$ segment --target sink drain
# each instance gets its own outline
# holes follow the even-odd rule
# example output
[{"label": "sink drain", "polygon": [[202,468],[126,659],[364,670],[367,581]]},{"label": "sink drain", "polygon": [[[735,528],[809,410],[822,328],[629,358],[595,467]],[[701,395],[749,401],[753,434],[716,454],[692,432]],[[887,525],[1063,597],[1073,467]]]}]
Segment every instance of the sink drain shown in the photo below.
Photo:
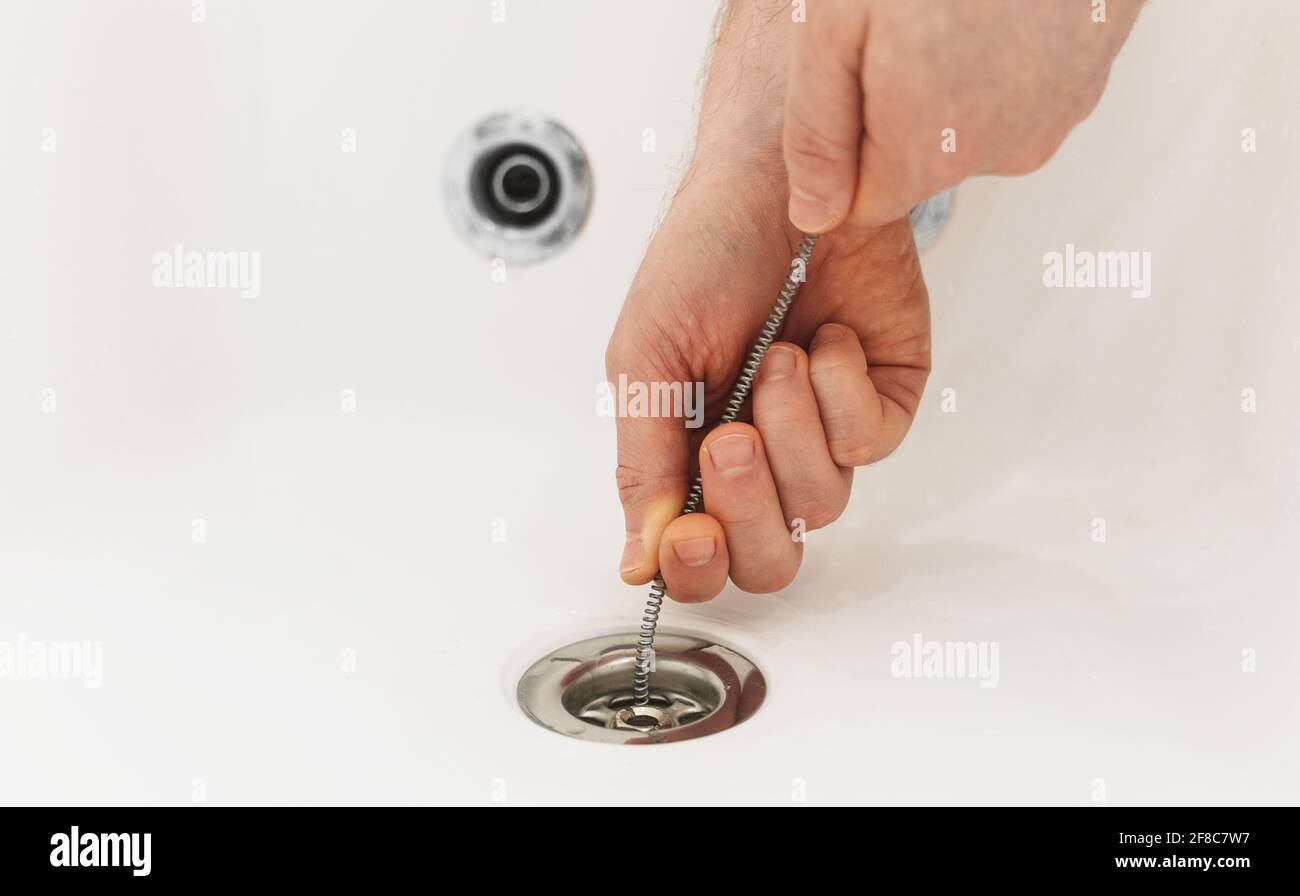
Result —
[{"label": "sink drain", "polygon": [[451,147],[444,171],[443,190],[446,208],[455,229],[473,248],[487,256],[522,264],[539,262],[562,249],[574,239],[584,223],[592,192],[589,164],[579,144],[565,128],[550,119],[518,113],[498,113],[481,120],[462,134]]},{"label": "sink drain", "polygon": [[521,678],[517,691],[519,704],[526,714],[542,726],[565,735],[591,741],[632,744],[665,743],[704,736],[730,728],[749,718],[762,704],[766,687],[764,677],[754,664],[735,651],[702,638],[660,632],[656,639],[655,670],[651,680],[651,693],[648,706],[633,706],[632,681],[635,666],[637,635],[629,633],[592,638],[556,650],[534,663]]}]

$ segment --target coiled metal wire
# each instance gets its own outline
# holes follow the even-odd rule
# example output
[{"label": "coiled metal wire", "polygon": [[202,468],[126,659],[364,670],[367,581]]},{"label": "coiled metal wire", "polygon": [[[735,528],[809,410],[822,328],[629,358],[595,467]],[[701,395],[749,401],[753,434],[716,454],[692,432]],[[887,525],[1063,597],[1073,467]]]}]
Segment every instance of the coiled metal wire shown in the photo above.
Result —
[{"label": "coiled metal wire", "polygon": [[[808,263],[818,239],[818,235],[804,235],[791,262],[791,271],[784,283],[769,315],[735,383],[718,425],[734,422],[751,391],[755,377],[771,345],[774,341],[805,278]],[[666,585],[661,575],[656,575],[652,583],[641,625],[641,633],[638,639],[633,686],[634,706],[648,705],[650,692],[649,681],[652,670],[653,648],[658,619],[666,591]],[[683,515],[698,512],[702,502],[702,479],[698,472],[682,508]]]}]

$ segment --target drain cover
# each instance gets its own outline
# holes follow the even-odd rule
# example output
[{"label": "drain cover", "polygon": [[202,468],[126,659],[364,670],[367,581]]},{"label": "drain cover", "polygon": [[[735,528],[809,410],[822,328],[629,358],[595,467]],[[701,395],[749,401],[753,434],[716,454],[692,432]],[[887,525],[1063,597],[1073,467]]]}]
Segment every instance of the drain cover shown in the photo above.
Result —
[{"label": "drain cover", "polygon": [[563,647],[535,662],[521,678],[517,691],[519,704],[527,715],[544,727],[565,735],[591,741],[631,744],[665,743],[704,736],[732,727],[749,718],[761,705],[767,688],[762,673],[750,661],[732,649],[698,637],[660,632],[656,637],[655,667],[648,706],[633,706],[632,685],[638,635],[630,633],[597,637]]}]

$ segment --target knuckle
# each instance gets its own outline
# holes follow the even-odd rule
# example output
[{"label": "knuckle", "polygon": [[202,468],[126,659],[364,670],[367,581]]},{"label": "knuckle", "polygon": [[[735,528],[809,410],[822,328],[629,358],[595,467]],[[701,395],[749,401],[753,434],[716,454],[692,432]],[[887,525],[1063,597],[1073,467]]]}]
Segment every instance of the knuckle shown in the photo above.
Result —
[{"label": "knuckle", "polygon": [[1042,168],[1053,156],[1064,138],[1053,135],[1029,142],[1016,153],[1004,164],[1002,173],[1014,176],[1023,176],[1034,172]]},{"label": "knuckle", "polygon": [[736,530],[744,530],[760,525],[771,519],[774,509],[773,502],[761,500],[755,501],[737,500],[736,496],[723,493],[717,490],[706,489],[704,495],[705,509],[727,527]]},{"label": "knuckle", "polygon": [[720,592],[721,588],[704,583],[698,583],[674,582],[670,581],[666,583],[667,587],[666,594],[673,600],[682,603],[696,603],[710,600]]},{"label": "knuckle", "polygon": [[615,477],[621,504],[626,507],[634,507],[650,496],[651,487],[664,481],[670,477],[662,475],[657,476],[646,473],[642,468],[632,465],[621,463],[616,467]]},{"label": "knuckle", "polygon": [[957,153],[941,153],[930,157],[917,176],[918,195],[932,196],[957,185],[968,178],[979,174],[982,166],[981,161],[973,154],[961,155]]},{"label": "knuckle", "polygon": [[1074,82],[1073,101],[1073,106],[1070,110],[1068,125],[1071,127],[1088,117],[1096,108],[1105,92],[1109,79],[1110,73],[1108,69],[1098,73],[1083,77]]},{"label": "knuckle", "polygon": [[630,344],[626,333],[622,327],[616,327],[610,336],[605,347],[604,360],[607,376],[613,376],[625,370],[630,353]]},{"label": "knuckle", "polygon": [[787,157],[798,162],[804,162],[837,165],[853,157],[857,147],[850,147],[828,136],[809,120],[809,114],[805,104],[795,102],[791,104],[784,133],[784,144]]},{"label": "knuckle", "polygon": [[839,518],[847,505],[847,494],[841,497],[829,498],[814,498],[803,501],[796,505],[790,519],[803,519],[806,531],[813,531],[826,527]]},{"label": "knuckle", "polygon": [[845,467],[863,466],[871,463],[874,457],[875,440],[861,435],[841,437],[828,440],[828,445],[832,458],[838,466]]},{"label": "knuckle", "polygon": [[797,573],[798,563],[786,565],[765,567],[762,570],[737,576],[733,575],[732,580],[737,587],[746,593],[755,594],[769,594],[782,590],[792,583]]},{"label": "knuckle", "polygon": [[615,473],[616,483],[621,494],[626,491],[634,491],[642,486],[645,480],[643,473],[638,468],[624,464],[619,464],[616,468]]}]

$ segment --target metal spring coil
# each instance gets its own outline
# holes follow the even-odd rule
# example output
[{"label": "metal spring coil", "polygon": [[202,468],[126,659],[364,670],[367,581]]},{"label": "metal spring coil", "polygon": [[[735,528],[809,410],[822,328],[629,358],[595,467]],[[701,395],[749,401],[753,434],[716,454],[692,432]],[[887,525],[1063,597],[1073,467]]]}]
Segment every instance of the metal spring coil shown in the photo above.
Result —
[{"label": "metal spring coil", "polygon": [[[718,425],[734,422],[751,391],[755,377],[770,347],[777,335],[805,277],[808,262],[818,239],[818,235],[804,235],[791,262],[791,272],[785,281],[756,342],[738,376]],[[649,701],[649,683],[657,623],[666,591],[664,579],[657,574],[652,583],[638,638],[633,687],[634,706],[646,706]],[[682,509],[682,515],[698,512],[702,502],[702,478],[697,473]]]}]

